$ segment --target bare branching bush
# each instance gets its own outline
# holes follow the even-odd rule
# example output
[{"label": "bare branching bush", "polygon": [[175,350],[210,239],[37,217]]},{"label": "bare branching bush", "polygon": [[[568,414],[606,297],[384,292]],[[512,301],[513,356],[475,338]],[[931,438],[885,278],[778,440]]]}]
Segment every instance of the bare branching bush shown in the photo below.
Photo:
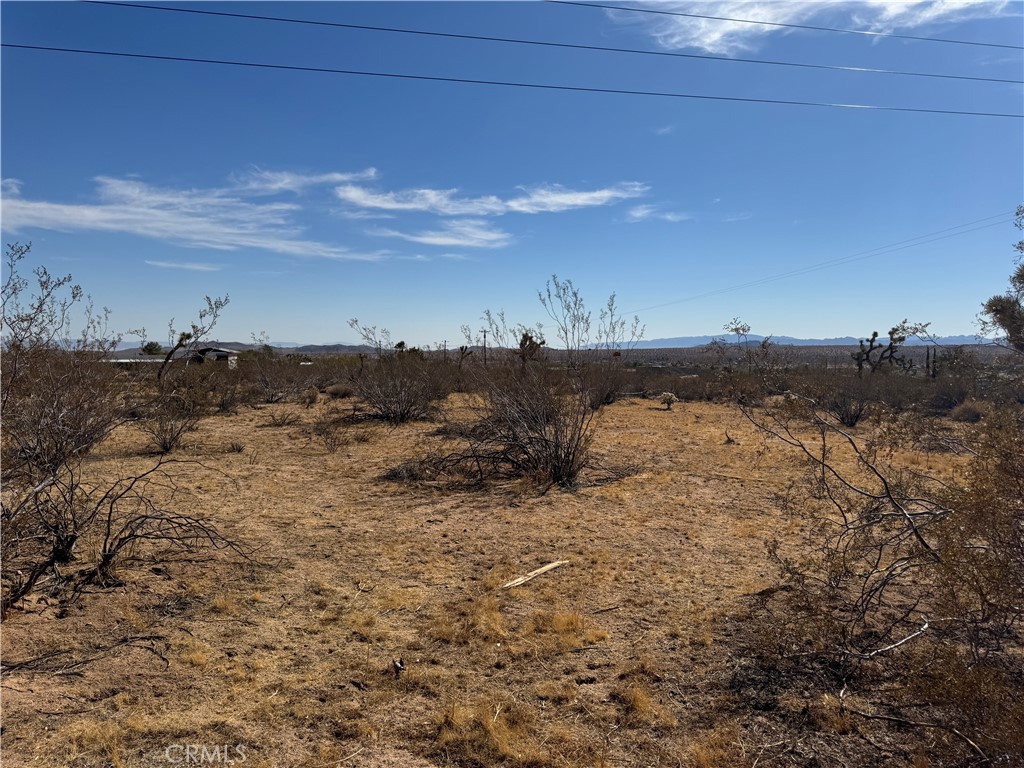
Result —
[{"label": "bare branching bush", "polygon": [[253,552],[251,548],[225,535],[209,520],[201,516],[180,513],[168,508],[179,490],[170,469],[177,461],[163,460],[151,468],[131,477],[121,478],[103,489],[93,489],[88,500],[82,522],[96,522],[96,526],[89,526],[89,536],[96,540],[97,560],[84,568],[81,577],[85,582],[105,584],[118,581],[114,575],[115,565],[124,565],[139,557],[169,560],[177,553],[189,555],[208,549],[223,549],[247,557]]},{"label": "bare branching bush", "polygon": [[[772,549],[786,579],[785,589],[775,590],[771,618],[776,640],[767,642],[778,659],[819,660],[832,670],[831,681],[839,697],[869,693],[881,674],[887,692],[871,713],[843,704],[852,713],[945,730],[976,756],[1012,763],[1024,757],[1020,743],[1001,724],[1023,721],[1024,707],[1012,692],[1024,684],[1019,658],[1024,649],[1019,631],[1024,612],[1024,412],[1009,408],[971,428],[960,443],[971,460],[964,479],[913,471],[895,462],[902,431],[879,428],[869,440],[858,439],[813,399],[794,395],[764,410],[746,409],[748,416],[767,435],[796,449],[808,462],[808,481],[784,500],[788,510],[806,520],[810,554]],[[983,698],[969,694],[960,677],[966,674],[986,689]],[[905,707],[927,708],[927,722],[904,718]]]},{"label": "bare branching bush", "polygon": [[238,369],[255,402],[270,404],[291,401],[303,401],[302,394],[311,388],[311,374],[295,360],[275,357],[272,351],[258,350],[240,354]]},{"label": "bare branching bush", "polygon": [[853,428],[860,422],[876,399],[876,377],[863,378],[859,376],[847,375],[843,372],[832,371],[818,377],[813,388],[815,397],[825,410],[843,426]]},{"label": "bare branching bush", "polygon": [[[6,255],[7,276],[2,290],[2,316],[3,350],[0,386],[3,414],[2,472],[5,482],[20,479],[30,484],[40,481],[65,463],[85,455],[124,419],[125,402],[122,396],[129,374],[116,378],[114,369],[102,360],[117,345],[118,338],[105,338],[107,313],[95,314],[79,286],[72,284],[70,275],[57,279],[41,266],[34,271],[35,285],[19,274],[20,263],[28,257],[30,246],[10,245]],[[73,311],[84,303],[84,329],[76,335],[70,329]]]},{"label": "bare branching bush", "polygon": [[624,365],[625,359],[643,337],[645,329],[636,315],[629,321],[620,315],[614,292],[610,295],[598,314],[596,325],[591,336],[592,318],[579,291],[570,280],[561,280],[554,274],[538,297],[547,314],[555,322],[556,334],[564,349],[569,369],[578,373],[589,393],[592,407],[596,409],[614,402],[620,395],[629,378]]},{"label": "bare branching bush", "polygon": [[299,418],[296,414],[286,411],[271,413],[265,426],[269,427],[280,428],[294,425],[299,422]]},{"label": "bare branching bush", "polygon": [[[549,351],[540,326],[510,325],[502,312],[484,311],[485,326],[479,340],[464,326],[468,342],[463,350],[489,336],[491,343],[489,365],[483,353],[471,363],[468,353],[459,358],[459,370],[471,381],[472,403],[477,418],[473,424],[450,425],[446,431],[464,442],[463,448],[448,455],[407,463],[394,471],[390,477],[416,479],[445,476],[481,481],[529,476],[546,485],[573,488],[592,461],[590,451],[597,411],[614,398],[608,387],[609,371],[621,368],[621,354],[616,355],[624,337],[626,325],[616,314],[613,295],[599,317],[596,350],[591,347],[591,316],[573,283],[553,277],[539,299],[556,325],[557,336],[566,348]],[[635,322],[631,338],[635,341],[641,331]]]},{"label": "bare branching bush", "polygon": [[497,366],[488,373],[484,382],[485,415],[480,427],[470,439],[470,454],[480,467],[489,466],[491,474],[499,476],[534,476],[561,487],[572,487],[588,464],[594,415],[589,392],[578,377],[537,363],[522,367],[511,365]]},{"label": "bare branching bush", "polygon": [[227,369],[223,368],[215,371],[209,380],[208,399],[209,405],[214,412],[222,414],[234,414],[240,406],[252,404],[258,400],[253,387],[245,380],[243,372],[237,369]]},{"label": "bare branching bush", "polygon": [[321,442],[327,451],[333,455],[339,448],[351,441],[344,427],[343,419],[337,411],[331,410],[318,416],[310,426],[310,433]]},{"label": "bare branching bush", "polygon": [[152,444],[158,453],[167,454],[180,447],[185,436],[189,432],[195,430],[201,415],[200,405],[193,399],[184,394],[172,391],[158,398],[145,409],[145,417],[138,422],[139,428],[150,436]]},{"label": "bare branching bush", "polygon": [[[0,618],[28,596],[43,589],[70,595],[83,583],[108,581],[116,562],[168,546],[189,549],[204,544],[233,546],[200,516],[180,515],[150,494],[159,484],[163,500],[174,500],[165,492],[172,482],[163,459],[150,469],[103,482],[87,476],[84,458],[135,412],[150,414],[170,399],[172,408],[187,397],[173,393],[174,364],[170,357],[161,368],[161,383],[154,389],[139,382],[138,371],[122,370],[108,361],[120,338],[106,332],[106,312],[95,314],[80,288],[69,277],[56,278],[39,266],[31,282],[18,271],[29,254],[29,247],[13,243],[7,250],[7,275],[2,292],[0,384],[2,391],[2,490],[0,494],[0,575],[3,589]],[[69,330],[84,315],[80,333]],[[179,351],[198,338],[191,334]]]},{"label": "bare branching bush", "polygon": [[384,356],[367,364],[362,373],[351,383],[355,392],[364,402],[373,416],[392,424],[401,424],[409,421],[432,418],[437,412],[439,402],[448,392],[446,377],[441,363],[429,361],[414,353],[406,352]]},{"label": "bare branching bush", "polygon": [[363,400],[372,416],[392,424],[431,418],[437,414],[440,401],[451,392],[452,372],[445,361],[428,359],[423,352],[415,348],[407,348],[403,341],[392,345],[390,335],[386,329],[378,333],[376,327],[361,326],[356,318],[348,324],[360,334],[365,342],[376,349],[378,353],[375,359],[365,362],[352,377],[352,389]]}]

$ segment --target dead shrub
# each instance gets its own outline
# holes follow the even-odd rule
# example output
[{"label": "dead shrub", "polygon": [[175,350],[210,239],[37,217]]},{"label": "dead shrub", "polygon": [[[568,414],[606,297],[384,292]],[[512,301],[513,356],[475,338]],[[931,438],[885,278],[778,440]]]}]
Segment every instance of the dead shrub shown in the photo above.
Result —
[{"label": "dead shrub", "polygon": [[180,447],[185,434],[195,429],[199,421],[200,415],[199,407],[184,396],[171,392],[161,397],[145,410],[145,416],[138,424],[139,428],[151,437],[152,443],[158,453],[166,454]]},{"label": "dead shrub", "polygon": [[953,421],[973,424],[981,421],[984,416],[984,411],[977,402],[970,401],[959,404],[950,411],[949,416]]},{"label": "dead shrub", "polygon": [[821,372],[812,383],[810,392],[818,401],[823,409],[845,427],[855,427],[868,411],[875,399],[874,377],[863,378],[844,371]]},{"label": "dead shrub", "polygon": [[84,297],[69,277],[55,278],[40,266],[34,272],[34,285],[18,273],[19,264],[28,256],[29,247],[12,244],[7,251],[7,275],[2,291],[3,353],[0,357],[0,394],[3,410],[3,447],[0,537],[1,620],[22,600],[45,586],[51,593],[74,597],[84,584],[114,582],[113,568],[140,555],[165,556],[170,549],[191,552],[211,546],[243,550],[199,515],[181,514],[172,508],[176,488],[169,470],[176,462],[162,458],[152,467],[103,481],[89,476],[85,455],[134,412],[144,417],[139,425],[153,435],[162,453],[174,449],[184,431],[194,425],[200,408],[184,393],[202,390],[200,377],[186,377],[189,348],[211,327],[226,300],[210,300],[190,332],[182,333],[174,350],[187,353],[180,366],[172,366],[169,354],[155,387],[140,387],[140,370],[121,370],[106,357],[117,348],[119,338],[106,332],[106,314],[96,315],[86,302],[84,328],[77,336],[69,332],[72,311]]},{"label": "dead shrub", "polygon": [[429,361],[419,351],[407,351],[382,356],[367,364],[352,384],[354,391],[365,402],[372,417],[397,425],[410,421],[432,418],[438,411],[438,402],[450,392],[446,368],[443,364]]},{"label": "dead shrub", "polygon": [[847,718],[893,723],[949,736],[941,752],[951,761],[971,757],[1014,764],[1024,758],[1020,740],[1010,736],[1003,723],[1022,721],[1024,710],[1014,692],[1024,683],[1019,661],[1022,651],[1020,627],[1024,612],[1024,418],[1020,409],[1005,409],[977,424],[961,442],[971,461],[962,478],[934,477],[894,465],[891,440],[901,440],[900,431],[878,432],[870,442],[859,441],[821,413],[814,401],[798,400],[796,409],[772,409],[751,419],[766,433],[794,447],[809,463],[805,492],[787,500],[791,512],[804,518],[812,548],[800,557],[773,551],[785,580],[784,589],[771,591],[772,611],[762,614],[769,626],[752,651],[774,670],[774,679],[813,679],[839,700],[885,681],[886,696],[869,707],[844,702],[833,716],[822,710],[822,721],[831,727]]},{"label": "dead shrub", "polygon": [[325,393],[332,399],[346,399],[352,397],[354,393],[354,391],[352,387],[346,384],[333,384],[325,388]]},{"label": "dead shrub", "polygon": [[536,716],[531,708],[509,697],[481,698],[469,706],[453,702],[445,707],[439,718],[432,755],[460,765],[480,766],[501,764],[515,766],[541,765],[545,761],[537,743]]},{"label": "dead shrub", "polygon": [[269,415],[268,422],[263,426],[277,428],[292,426],[298,423],[299,419],[298,415],[289,411],[277,411]]},{"label": "dead shrub", "polygon": [[314,387],[309,387],[300,394],[299,401],[305,408],[310,409],[318,403],[319,399],[319,391]]},{"label": "dead shrub", "polygon": [[320,441],[328,452],[333,454],[341,447],[349,443],[350,439],[345,429],[342,421],[338,413],[332,410],[316,418],[310,426],[310,433]]},{"label": "dead shrub", "polygon": [[525,366],[503,365],[473,371],[483,395],[476,405],[478,417],[473,425],[449,425],[444,433],[459,436],[466,441],[465,447],[448,455],[428,457],[419,465],[438,478],[443,477],[458,481],[484,482],[488,480],[527,477],[549,485],[571,488],[577,484],[580,475],[591,462],[590,448],[595,412],[591,406],[589,392],[569,373],[536,362]]},{"label": "dead shrub", "polygon": [[617,688],[612,691],[610,697],[619,707],[622,719],[629,727],[670,727],[676,725],[676,719],[663,705],[658,702],[645,687],[633,684]]},{"label": "dead shrub", "polygon": [[266,404],[274,404],[294,400],[305,390],[311,386],[311,375],[293,359],[283,359],[275,357],[272,350],[263,349],[245,352],[240,355],[237,369],[240,377],[251,392],[254,401]]}]

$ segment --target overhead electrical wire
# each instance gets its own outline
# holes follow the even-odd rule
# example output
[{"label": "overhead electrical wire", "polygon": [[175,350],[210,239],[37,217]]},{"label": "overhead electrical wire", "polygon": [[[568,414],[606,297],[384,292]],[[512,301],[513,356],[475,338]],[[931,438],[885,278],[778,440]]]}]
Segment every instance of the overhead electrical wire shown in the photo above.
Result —
[{"label": "overhead electrical wire", "polygon": [[610,94],[711,101],[764,104],[875,111],[1024,119],[1024,114],[858,104],[851,104],[684,93],[594,87],[450,77],[278,64],[207,58],[162,55],[9,43],[1,43],[4,48],[147,60],[206,64],[261,69],[319,73],[418,81],[442,82],[555,91]]},{"label": "overhead electrical wire", "polygon": [[[866,259],[888,254],[954,237],[1007,223],[1012,220],[1013,212],[998,214],[900,241],[773,275],[667,302],[631,310],[627,314],[654,310],[765,284]],[[991,219],[1001,219],[992,223]]]},{"label": "overhead electrical wire", "polygon": [[888,33],[865,30],[858,30],[799,24],[756,20],[717,16],[685,12],[623,6],[586,2],[578,0],[544,0],[552,4],[576,6],[613,10],[712,20],[718,21],[817,31],[870,36],[876,38],[893,38],[938,43],[968,45],[1020,50],[1024,50],[1022,45],[918,36],[894,33]]},{"label": "overhead electrical wire", "polygon": [[939,73],[896,70],[864,67],[820,64],[687,53],[671,51],[660,51],[492,36],[422,30],[327,21],[188,8],[178,8],[158,5],[102,0],[83,0],[86,4],[110,6],[188,14],[336,28],[392,33],[420,36],[568,49],[619,53],[639,55],[776,66],[857,73],[1017,84],[1023,84],[1024,80]]}]

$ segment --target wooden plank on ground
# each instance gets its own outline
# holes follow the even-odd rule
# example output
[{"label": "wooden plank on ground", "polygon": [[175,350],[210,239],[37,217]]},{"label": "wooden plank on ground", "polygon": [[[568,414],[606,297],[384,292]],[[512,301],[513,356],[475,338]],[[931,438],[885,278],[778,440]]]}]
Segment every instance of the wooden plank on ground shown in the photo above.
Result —
[{"label": "wooden plank on ground", "polygon": [[534,570],[529,573],[512,580],[501,586],[501,589],[507,589],[522,585],[538,576],[570,562],[569,561],[555,561]]}]

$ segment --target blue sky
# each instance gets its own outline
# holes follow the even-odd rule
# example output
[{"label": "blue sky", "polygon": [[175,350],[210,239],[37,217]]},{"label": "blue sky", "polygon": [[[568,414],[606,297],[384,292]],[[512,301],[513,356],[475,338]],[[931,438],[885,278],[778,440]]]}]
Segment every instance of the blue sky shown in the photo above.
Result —
[{"label": "blue sky", "polygon": [[[1024,198],[1024,120],[1008,118],[873,111],[539,90],[2,49],[3,241],[33,241],[33,259],[74,276],[122,329],[144,326],[161,341],[170,317],[187,323],[208,295],[231,295],[216,337],[240,341],[264,330],[273,341],[354,341],[348,318],[383,327],[412,344],[460,343],[459,325],[479,326],[483,309],[503,310],[517,323],[544,319],[535,294],[552,273],[573,280],[596,310],[614,290],[621,310],[638,311],[650,338],[718,332],[727,320],[740,315],[757,333],[809,337],[868,334],[909,317],[943,334],[972,333],[981,300],[1004,289],[1012,266],[1012,211]],[[727,96],[1024,114],[1022,85],[793,68],[447,39],[85,4],[3,2],[2,40],[6,43],[450,77]],[[166,4],[261,15],[616,47],[1024,80],[1021,50],[848,35],[543,3],[238,3]],[[1021,2],[778,2],[672,2],[642,6],[731,17],[1023,45]],[[935,232],[943,239],[888,253],[864,252]]]}]

